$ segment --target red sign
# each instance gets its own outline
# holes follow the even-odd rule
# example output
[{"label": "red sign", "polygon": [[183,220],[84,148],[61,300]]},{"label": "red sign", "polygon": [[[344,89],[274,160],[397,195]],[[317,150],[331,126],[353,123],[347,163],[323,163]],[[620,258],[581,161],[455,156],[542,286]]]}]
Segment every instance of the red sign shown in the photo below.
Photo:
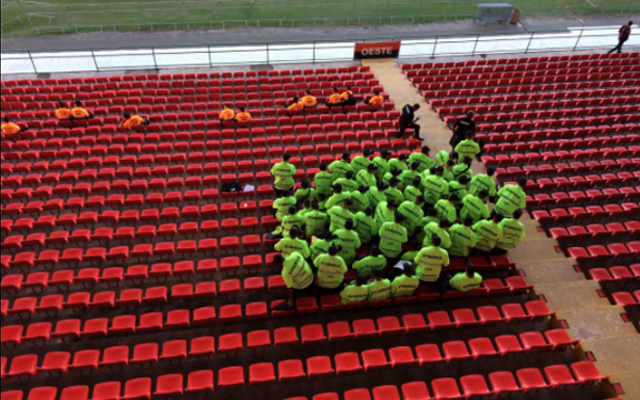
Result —
[{"label": "red sign", "polygon": [[354,59],[383,58],[398,58],[401,44],[400,40],[392,42],[382,42],[360,43],[356,43],[355,48]]}]

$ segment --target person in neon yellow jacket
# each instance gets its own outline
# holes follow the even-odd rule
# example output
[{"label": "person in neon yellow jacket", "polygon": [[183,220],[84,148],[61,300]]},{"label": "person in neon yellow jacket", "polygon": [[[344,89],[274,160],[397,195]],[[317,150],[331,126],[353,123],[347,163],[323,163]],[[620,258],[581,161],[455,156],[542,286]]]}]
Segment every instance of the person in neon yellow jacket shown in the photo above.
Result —
[{"label": "person in neon yellow jacket", "polygon": [[374,163],[370,163],[367,168],[362,170],[358,172],[355,179],[358,184],[367,186],[371,187],[377,185],[377,180],[375,176],[375,172],[377,171],[378,167]]},{"label": "person in neon yellow jacket", "polygon": [[370,199],[366,195],[369,190],[369,186],[360,186],[357,191],[351,192],[351,196],[352,204],[351,211],[354,213],[362,212],[370,206]]},{"label": "person in neon yellow jacket", "polygon": [[527,178],[519,178],[517,185],[505,185],[498,191],[497,196],[498,197],[494,209],[494,213],[500,213],[510,219],[516,209],[522,209],[526,208],[526,194],[524,189],[527,183]]},{"label": "person in neon yellow jacket", "polygon": [[288,211],[288,215],[284,216],[282,220],[283,238],[287,238],[290,236],[290,232],[293,227],[296,226],[300,228],[303,226],[303,222],[302,218],[298,215],[296,206],[291,206]]},{"label": "person in neon yellow jacket", "polygon": [[373,150],[365,149],[363,154],[353,157],[351,164],[353,170],[357,177],[357,173],[362,170],[366,170],[370,163],[371,163],[370,158],[374,153]]},{"label": "person in neon yellow jacket", "polygon": [[449,264],[448,252],[440,247],[442,242],[439,236],[434,234],[431,238],[432,245],[427,247],[422,248],[416,256],[414,261],[417,265],[416,274],[421,281],[427,283],[435,283],[439,280],[443,268],[447,267]]},{"label": "person in neon yellow jacket", "polygon": [[482,220],[476,223],[473,227],[473,229],[476,233],[477,240],[476,245],[476,255],[480,256],[484,255],[488,258],[489,253],[496,245],[496,243],[503,240],[503,232],[499,225],[499,223],[505,218],[501,213],[496,213],[491,220]]},{"label": "person in neon yellow jacket", "polygon": [[333,162],[328,166],[328,171],[333,174],[333,181],[346,176],[347,171],[353,171],[353,168],[350,162],[351,156],[349,152],[344,152],[341,159]]},{"label": "person in neon yellow jacket", "polygon": [[459,273],[452,277],[449,281],[449,286],[451,290],[460,291],[466,292],[471,290],[478,289],[481,285],[483,277],[476,272],[476,268],[474,264],[467,262],[466,271]]},{"label": "person in neon yellow jacket", "polygon": [[484,189],[482,189],[477,197],[473,194],[469,194],[463,198],[462,203],[462,207],[460,214],[461,219],[468,217],[472,217],[474,224],[482,219],[486,219],[490,218],[490,214],[488,206],[487,207],[486,202],[489,196],[488,191]]},{"label": "person in neon yellow jacket", "polygon": [[360,238],[354,228],[354,221],[351,217],[345,220],[344,228],[339,229],[334,232],[337,237],[337,239],[333,242],[341,247],[342,249],[339,254],[349,266],[352,264],[356,257],[356,251],[360,248],[361,244]]},{"label": "person in neon yellow jacket", "polygon": [[381,181],[383,177],[390,169],[388,162],[389,158],[391,157],[391,153],[387,150],[382,150],[380,156],[375,157],[372,162],[379,168],[376,170],[375,175],[377,182]]},{"label": "person in neon yellow jacket", "polygon": [[437,202],[434,207],[437,212],[437,217],[441,219],[447,219],[451,224],[457,220],[457,205],[460,199],[457,194],[452,194],[446,199],[442,199]]},{"label": "person in neon yellow jacket", "polygon": [[343,258],[338,255],[341,250],[340,245],[332,244],[329,248],[329,253],[319,255],[314,261],[314,265],[318,268],[318,272],[317,276],[318,280],[318,286],[323,289],[325,294],[331,294],[339,292],[344,279],[344,275],[348,270],[347,266]]},{"label": "person in neon yellow jacket", "polygon": [[356,230],[362,242],[366,244],[371,242],[378,234],[380,227],[373,217],[374,211],[373,207],[369,206],[362,212],[355,213],[354,220],[356,226]]},{"label": "person in neon yellow jacket", "polygon": [[405,188],[403,193],[404,195],[405,201],[411,201],[411,202],[415,201],[417,197],[422,195],[421,184],[421,177],[417,176],[419,177],[415,177],[411,184]]},{"label": "person in neon yellow jacket", "polygon": [[274,185],[277,197],[281,196],[282,191],[287,190],[292,190],[294,185],[294,176],[296,172],[295,166],[289,163],[291,155],[286,152],[283,156],[283,161],[275,164],[271,170],[271,174],[273,175],[274,179]]},{"label": "person in neon yellow jacket", "polygon": [[370,283],[366,285],[368,292],[368,298],[369,302],[376,301],[382,301],[387,300],[391,298],[391,284],[389,280],[382,277],[382,270],[374,266],[371,271],[372,275],[372,279]]},{"label": "person in neon yellow jacket", "polygon": [[[420,152],[412,152],[409,156],[408,161],[409,165],[416,161],[420,163],[418,168],[418,172],[420,173],[434,165],[434,162],[430,158],[430,148],[427,146],[423,146]],[[404,183],[403,181],[403,186],[405,186]]]},{"label": "person in neon yellow jacket", "polygon": [[367,301],[369,294],[369,292],[366,285],[367,279],[360,274],[356,273],[356,279],[348,285],[340,292],[340,296],[343,304],[356,303]]},{"label": "person in neon yellow jacket", "polygon": [[351,199],[351,195],[349,191],[344,191],[342,185],[338,184],[331,185],[333,191],[333,195],[326,200],[325,205],[326,210],[330,210],[333,206],[342,204],[345,199]]},{"label": "person in neon yellow jacket", "polygon": [[304,214],[302,218],[305,229],[305,233],[307,237],[318,236],[325,232],[330,223],[330,220],[327,214],[319,210],[319,203],[315,201],[311,203],[311,211]]},{"label": "person in neon yellow jacket", "polygon": [[364,276],[370,276],[373,268],[377,268],[384,269],[387,264],[387,259],[380,253],[380,249],[376,246],[372,246],[370,250],[370,255],[364,258],[353,263],[353,269],[360,273]]},{"label": "person in neon yellow jacket", "polygon": [[496,167],[491,166],[487,168],[487,173],[480,173],[475,175],[472,179],[469,185],[469,193],[477,197],[478,197],[481,190],[487,190],[489,197],[493,202],[495,197],[497,193],[496,188],[496,182],[492,179],[496,171]]},{"label": "person in neon yellow jacket", "polygon": [[503,232],[503,238],[496,243],[496,247],[493,249],[492,254],[497,255],[505,255],[509,251],[515,249],[519,243],[525,236],[525,229],[523,224],[519,220],[523,214],[522,210],[518,209],[513,212],[513,218],[504,218],[498,225]]},{"label": "person in neon yellow jacket", "polygon": [[326,232],[326,233],[319,235],[315,241],[311,244],[310,248],[311,256],[311,260],[315,260],[319,255],[324,254],[328,254],[328,251],[331,245],[333,240],[337,239],[334,233],[330,232]]},{"label": "person in neon yellow jacket", "polygon": [[281,275],[289,292],[288,307],[294,308],[294,301],[296,297],[304,297],[312,294],[313,285],[315,276],[311,268],[302,255],[298,252],[294,252],[285,258],[279,254],[274,257],[273,261],[275,265],[283,264]]},{"label": "person in neon yellow jacket", "polygon": [[280,251],[285,258],[289,256],[292,252],[297,252],[301,254],[307,259],[310,255],[310,251],[308,243],[304,240],[299,238],[303,236],[303,232],[295,225],[290,232],[290,237],[281,239],[278,243],[274,245],[275,250]]},{"label": "person in neon yellow jacket", "polygon": [[354,176],[354,171],[347,171],[344,177],[339,178],[335,180],[334,185],[340,185],[342,188],[342,193],[347,192],[351,193],[356,190],[360,185],[355,181]]},{"label": "person in neon yellow jacket", "polygon": [[450,256],[453,257],[467,258],[469,256],[471,249],[475,248],[477,239],[475,233],[472,228],[474,221],[470,215],[463,219],[463,224],[454,224],[449,230],[450,239],[452,244],[448,251]]},{"label": "person in neon yellow jacket", "polygon": [[385,222],[381,227],[379,232],[380,240],[379,247],[385,257],[389,259],[395,259],[400,257],[402,250],[402,245],[408,241],[408,235],[406,229],[401,224],[406,217],[399,212],[395,212],[395,217],[393,222]]},{"label": "person in neon yellow jacket", "polygon": [[[296,198],[292,197],[291,191],[287,190],[283,190],[281,193],[281,197],[278,198],[274,201],[272,206],[275,212],[275,217],[282,223],[284,216],[288,215],[289,208],[297,204]],[[280,238],[283,232],[283,228],[280,224],[273,232],[269,234],[269,239],[273,239]]]},{"label": "person in neon yellow jacket", "polygon": [[314,177],[314,184],[316,191],[319,195],[321,193],[326,196],[330,196],[332,194],[331,185],[333,182],[333,175],[327,172],[327,164],[320,164],[319,168],[320,170]]},{"label": "person in neon yellow jacket", "polygon": [[403,274],[395,278],[391,285],[391,294],[393,298],[397,298],[408,297],[413,296],[415,291],[420,285],[420,280],[414,274],[414,270],[410,262],[405,262],[403,265]]},{"label": "person in neon yellow jacket", "polygon": [[330,230],[334,232],[344,227],[347,219],[353,219],[354,217],[353,213],[351,213],[350,208],[352,203],[350,199],[344,199],[341,205],[334,205],[327,213],[330,219]]}]

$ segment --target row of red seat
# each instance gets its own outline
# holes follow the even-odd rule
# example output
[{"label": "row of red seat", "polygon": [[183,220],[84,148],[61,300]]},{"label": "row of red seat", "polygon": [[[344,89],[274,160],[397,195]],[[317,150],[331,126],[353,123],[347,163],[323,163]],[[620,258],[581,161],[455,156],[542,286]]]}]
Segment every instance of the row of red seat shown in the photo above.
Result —
[{"label": "row of red seat", "polygon": [[[567,367],[563,365],[554,365],[544,368],[546,379],[542,375],[541,371],[535,368],[524,368],[516,371],[518,383],[511,372],[493,372],[488,375],[492,390],[490,390],[483,375],[470,375],[462,376],[459,381],[453,378],[441,378],[435,379],[430,382],[433,397],[431,397],[426,383],[421,381],[401,384],[402,399],[407,400],[428,400],[433,398],[437,400],[470,398],[492,396],[537,390],[555,388],[604,380],[609,378],[600,374],[594,364],[587,361],[572,364],[571,366],[575,379]],[[374,387],[372,391],[373,398],[368,389],[353,389],[344,392],[344,400],[402,400],[397,386],[389,385]],[[338,394],[333,392],[314,395],[312,400],[340,400]],[[285,400],[308,400],[307,397],[293,397]]]},{"label": "row of red seat", "polygon": [[[113,335],[163,329],[164,312],[153,312],[139,315],[122,315],[111,318],[99,318],[86,320],[81,330],[81,319],[72,319],[58,320],[54,331],[50,322],[44,322],[27,325],[26,329],[21,325],[10,325],[2,327],[1,345],[5,346],[10,345],[18,345],[24,342],[44,341],[65,337],[89,337]],[[386,335],[418,331],[457,328],[459,321],[464,326],[492,323],[508,323],[512,321],[542,319],[553,316],[543,301],[532,301],[525,303],[525,309],[518,303],[503,304],[500,308],[501,312],[494,306],[484,306],[477,309],[479,320],[471,309],[464,309],[456,312],[453,321],[446,310],[427,313],[428,321],[420,314],[413,314],[402,317],[403,326],[397,316],[378,317],[376,335]],[[171,327],[210,324],[217,320],[222,323],[242,321],[244,319],[266,318],[269,314],[266,302],[255,302],[244,305],[245,313],[241,304],[228,304],[220,307],[218,313],[214,306],[193,309],[193,317],[190,310],[174,310],[166,313],[166,319]],[[354,335],[348,321],[331,322],[327,326],[329,340],[344,339],[353,339]],[[318,313],[320,309],[314,296],[296,299],[296,312],[300,314]],[[345,307],[341,302],[334,303],[334,296],[323,296],[322,310],[331,312]],[[271,305],[271,317],[294,316],[294,310],[281,311],[272,309],[284,300],[272,300]],[[346,307],[366,307],[366,302]],[[543,340],[541,344],[544,348],[549,345]],[[384,305],[393,303],[389,300],[384,301]],[[397,299],[404,303],[409,300]],[[455,292],[463,296],[462,292]]]},{"label": "row of red seat", "polygon": [[72,78],[24,80],[10,80],[2,81],[2,87],[58,85],[105,83],[112,82],[128,82],[152,80],[161,80],[165,81],[191,79],[206,79],[237,78],[248,77],[246,78],[265,77],[310,75],[360,73],[366,73],[370,71],[370,66],[353,66],[349,67],[308,69],[295,69],[247,71],[200,73],[174,74],[161,74],[116,75],[107,77]]},{"label": "row of red seat", "polygon": [[632,293],[628,292],[617,292],[612,294],[612,298],[615,304],[623,307],[629,309],[640,307],[640,290],[637,290]]},{"label": "row of red seat", "polygon": [[[434,109],[442,107],[453,107],[458,106],[463,107],[463,112],[468,111],[469,105],[473,105],[473,109],[479,113],[494,111],[504,105],[504,103],[521,103],[551,101],[553,108],[580,107],[591,106],[624,104],[628,103],[627,97],[632,97],[640,93],[640,88],[629,87],[625,88],[618,88],[587,90],[563,90],[551,92],[511,94],[507,95],[479,96],[470,96],[464,91],[460,92],[468,95],[464,97],[437,99],[439,98],[428,99],[428,102]],[[486,103],[490,100],[490,104]]]},{"label": "row of red seat", "polygon": [[[493,342],[490,338],[477,338],[467,341],[456,341],[444,342],[441,347],[433,344],[418,345],[413,349],[407,345],[387,349],[374,349],[362,351],[359,355],[362,360],[362,367],[358,368],[360,361],[353,353],[341,353],[334,357],[335,371],[329,356],[318,356],[294,362],[290,360],[278,362],[281,378],[311,378],[348,372],[365,371],[377,368],[392,368],[418,365],[422,366],[455,360],[476,359],[481,357],[504,356],[535,350],[553,350],[576,346],[580,341],[571,339],[564,329],[545,331],[544,337],[537,331],[520,333],[519,338],[514,335],[497,336]],[[65,374],[69,371],[97,371],[105,367],[146,366],[157,362],[216,356],[215,337],[208,336],[191,339],[191,351],[187,351],[187,340],[175,340],[163,342],[161,354],[157,343],[145,343],[134,346],[131,358],[129,346],[108,347],[103,350],[82,350],[72,354],[66,351],[46,353],[40,363],[38,355],[33,354],[21,355],[5,362],[11,366],[4,377],[35,376],[39,374]],[[234,333],[219,336],[217,350],[219,354],[242,351],[245,347],[241,333]],[[297,331],[294,327],[284,327],[273,330],[273,343],[275,347],[300,344]],[[246,347],[250,349],[272,347],[271,331],[266,330],[248,332]],[[308,325],[301,328],[302,343],[318,343],[326,340],[322,325]],[[356,320],[354,324],[354,337],[369,337],[380,335],[372,320]],[[330,338],[333,326],[329,323],[327,327]],[[302,368],[303,362],[307,367],[307,373]],[[250,371],[256,369],[256,364],[252,364]],[[268,368],[265,364],[257,364]]]},{"label": "row of red seat", "polygon": [[[618,222],[622,216],[632,217],[639,213],[640,209],[637,203],[617,203],[613,204],[607,204],[602,207],[595,205],[586,205],[585,207],[577,206],[565,208],[557,208],[549,210],[537,210],[531,212],[532,217],[543,222],[551,222],[555,224],[562,223],[572,223],[581,221],[585,222],[590,221],[596,221],[602,219],[612,219]],[[588,200],[585,204],[591,204]]]},{"label": "row of red seat", "polygon": [[[120,267],[95,268],[90,267],[77,270],[69,269],[57,269],[50,273],[49,271],[29,273],[25,278],[22,274],[5,275],[2,280],[1,289],[8,294],[29,290],[38,293],[45,288],[58,288],[67,289],[73,286],[93,287],[105,284],[109,287],[124,282],[144,283],[155,282],[172,277],[189,278],[195,274],[209,276],[217,276],[219,271],[228,274],[242,270],[259,270],[265,267],[273,267],[272,261],[275,253],[268,253],[264,262],[261,254],[244,255],[241,262],[240,257],[227,257],[220,260],[220,270],[218,264],[218,259],[202,259],[196,262],[189,260],[172,263],[140,264],[130,266],[126,268]],[[264,291],[264,279],[260,276],[245,278],[242,286],[245,292]],[[268,276],[268,291],[274,291],[285,288],[283,278],[279,275]],[[3,305],[3,316],[8,309],[8,300],[1,300],[7,303],[6,309]],[[509,289],[518,287],[514,283]]]},{"label": "row of red seat", "polygon": [[[638,80],[606,81],[595,81],[571,83],[551,83],[531,85],[522,85],[523,78],[516,78],[511,80],[511,86],[505,86],[486,88],[476,88],[454,87],[452,83],[440,84],[440,89],[422,90],[421,93],[426,99],[436,98],[440,99],[449,98],[458,98],[462,96],[504,95],[505,94],[555,92],[568,89],[573,90],[582,90],[586,91],[612,88],[622,86],[638,86]],[[443,88],[443,85],[448,88]]]},{"label": "row of red seat", "polygon": [[[618,152],[617,157],[613,157],[617,154],[609,154],[595,153],[598,155],[606,156],[610,155],[614,158],[623,157],[633,157],[640,154],[640,146],[631,146],[627,148],[622,147],[622,146],[640,142],[640,135],[634,134],[629,135],[617,135],[609,138],[605,137],[589,139],[584,139],[580,138],[572,139],[530,140],[529,141],[516,143],[503,143],[497,144],[489,143],[485,145],[483,152],[488,154],[517,152],[522,153],[529,153],[527,152],[561,149],[571,150],[575,149],[596,148],[605,152]],[[573,154],[560,153],[561,159],[566,159],[576,155]],[[604,160],[611,165],[612,160]],[[617,146],[613,148],[606,145]],[[544,154],[546,156],[553,154]],[[500,140],[495,138],[493,140]]]},{"label": "row of red seat", "polygon": [[[433,379],[430,383],[435,399],[469,398],[475,396],[499,395],[534,390],[554,388],[561,386],[584,384],[608,379],[600,374],[592,362],[585,361],[571,364],[572,373],[566,365],[554,365],[545,367],[546,382],[540,370],[533,368],[521,369],[516,372],[518,383],[511,372],[493,372],[488,375],[492,390],[489,390],[484,375],[467,375],[460,378],[461,393],[456,378],[443,378]],[[94,399],[110,399],[114,398],[133,399],[144,398],[148,399],[169,396],[181,396],[187,393],[210,393],[214,391],[214,372],[210,370],[189,372],[186,388],[184,384],[184,376],[180,374],[162,375],[156,379],[156,391],[152,391],[152,378],[137,378],[126,381],[124,388],[124,396],[120,397],[122,390],[121,383],[117,381],[96,384],[92,390]],[[277,381],[287,381],[328,375],[326,359],[317,356],[307,363],[307,374],[305,374],[301,360],[297,359],[283,361],[278,364],[278,374],[277,379],[273,363],[252,364],[249,368],[249,385],[262,385]],[[371,352],[363,352],[363,369],[357,353],[343,353],[336,357],[336,374],[360,372],[379,367],[371,358],[377,355]],[[217,387],[221,389],[246,385],[244,367],[225,367],[218,371],[218,380]],[[425,382],[411,382],[402,385],[403,400],[427,400],[431,398]],[[89,400],[90,386],[73,386],[62,389],[60,400]],[[374,400],[401,400],[397,386],[376,386],[372,391]],[[39,387],[31,390],[29,400],[55,399],[58,391],[56,387]],[[344,400],[372,400],[368,389],[353,389],[344,393]],[[18,390],[3,394],[3,400],[22,400],[23,392]],[[340,400],[336,392],[315,395],[312,400]],[[307,400],[306,396],[287,399],[290,400]]]},{"label": "row of red seat", "polygon": [[[505,179],[510,179],[521,176],[539,176],[550,177],[560,175],[567,175],[571,176],[581,173],[590,173],[603,171],[607,171],[611,173],[616,173],[624,171],[634,171],[638,169],[640,165],[640,158],[629,159],[619,158],[615,160],[605,159],[601,161],[593,161],[551,164],[531,165],[527,165],[520,167],[496,168],[496,176]],[[500,158],[497,165],[506,164],[511,164],[512,159],[507,159],[505,163],[505,158]],[[535,160],[529,160],[530,162]]]},{"label": "row of red seat", "polygon": [[638,53],[610,53],[575,54],[552,56],[515,58],[497,59],[486,59],[459,61],[451,61],[443,63],[437,62],[432,62],[413,64],[402,64],[400,68],[404,71],[409,70],[432,69],[446,69],[479,66],[515,65],[524,64],[553,63],[564,64],[568,62],[594,62],[598,65],[616,65],[626,59],[631,59],[639,57]]},{"label": "row of red seat", "polygon": [[468,89],[475,88],[509,86],[514,85],[526,85],[565,82],[579,82],[627,80],[634,80],[640,78],[640,68],[629,66],[618,72],[598,72],[598,69],[590,69],[586,68],[584,73],[570,72],[560,75],[554,70],[532,71],[504,73],[474,73],[462,75],[430,76],[417,77],[411,78],[411,82],[415,85],[418,90],[433,90],[446,89],[458,87]]},{"label": "row of red seat", "polygon": [[498,73],[503,75],[512,76],[517,74],[538,76],[548,74],[549,70],[555,73],[570,74],[576,74],[585,73],[593,71],[600,72],[614,72],[625,71],[627,66],[635,67],[636,59],[617,60],[614,64],[607,63],[601,66],[599,61],[566,62],[554,63],[533,63],[498,66],[489,66],[461,67],[446,69],[437,67],[405,70],[405,75],[412,81],[418,77],[443,77],[476,74],[494,74]]},{"label": "row of red seat", "polygon": [[624,266],[616,266],[609,268],[593,268],[589,270],[590,277],[602,285],[612,282],[615,283],[622,282],[626,282],[634,280],[640,280],[640,264],[633,264],[628,267]]},{"label": "row of red seat", "polygon": [[[629,239],[640,233],[640,221],[613,222],[605,225],[599,224],[591,224],[586,226],[578,225],[569,226],[566,228],[557,226],[563,224],[561,219],[564,215],[560,215],[553,215],[549,217],[536,215],[535,217],[544,225],[549,225],[553,224],[554,228],[549,228],[549,234],[562,245],[569,245],[573,242],[600,244],[604,244],[610,241],[619,241],[624,238]],[[534,211],[535,214],[540,211]]]},{"label": "row of red seat", "polygon": [[275,91],[306,90],[321,90],[323,95],[330,95],[335,87],[341,92],[346,91],[345,86],[350,86],[352,91],[356,93],[369,93],[379,88],[379,79],[374,79],[373,74],[359,74],[356,79],[351,75],[345,75],[341,77],[337,75],[299,77],[289,78],[271,78],[224,80],[190,80],[166,82],[151,82],[94,84],[59,86],[22,87],[2,89],[2,95],[12,100],[17,97],[22,101],[33,101],[29,98],[38,101],[56,101],[66,93],[91,95],[98,94],[97,98],[138,96],[155,92],[164,95],[191,95],[205,92],[193,90],[199,88],[206,88],[211,93],[242,93]]}]

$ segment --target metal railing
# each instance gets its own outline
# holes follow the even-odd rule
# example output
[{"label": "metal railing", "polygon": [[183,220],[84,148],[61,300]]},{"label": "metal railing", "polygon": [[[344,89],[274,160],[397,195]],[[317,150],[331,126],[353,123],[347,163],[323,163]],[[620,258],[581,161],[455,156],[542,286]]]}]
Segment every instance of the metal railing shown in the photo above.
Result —
[{"label": "metal railing", "polygon": [[[14,19],[2,21],[2,26],[7,32],[26,33],[32,31],[38,34],[115,30],[124,31],[214,29],[240,27],[278,27],[289,26],[411,23],[472,18],[476,4],[501,2],[505,0],[255,0],[167,1],[145,2],[102,2],[79,4],[74,2],[67,4],[25,0],[4,0],[2,3],[12,1],[18,4],[22,23],[18,28]],[[565,17],[570,12],[564,7],[559,7],[557,0],[509,0],[511,4],[529,16],[542,14]],[[631,12],[640,11],[640,2],[636,0],[607,0],[606,4],[596,7],[602,12]],[[572,11],[592,11],[591,5],[585,1],[582,8],[572,5]]]},{"label": "metal railing", "polygon": [[[2,53],[2,73],[101,72],[99,71],[196,67],[210,67],[230,65],[257,65],[287,63],[315,63],[353,60],[355,42],[389,41],[402,40],[402,45],[399,58],[423,57],[466,56],[497,54],[580,51],[612,48],[617,41],[617,29],[604,29],[598,30],[580,29],[567,32],[537,32],[514,34],[483,34],[458,36],[442,35],[427,37],[393,37],[348,41],[325,41],[303,42],[297,41],[227,45],[212,44],[206,45],[184,45],[143,47],[124,49],[108,48],[45,52],[21,51]],[[640,34],[634,33],[626,44],[627,48],[640,47]]]}]

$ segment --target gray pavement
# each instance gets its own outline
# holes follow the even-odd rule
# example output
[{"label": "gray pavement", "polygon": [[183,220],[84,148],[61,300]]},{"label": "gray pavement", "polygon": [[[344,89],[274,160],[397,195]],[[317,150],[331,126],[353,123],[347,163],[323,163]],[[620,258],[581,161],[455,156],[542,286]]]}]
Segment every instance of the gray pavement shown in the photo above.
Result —
[{"label": "gray pavement", "polygon": [[[266,42],[330,40],[350,40],[403,38],[414,37],[418,38],[439,35],[469,35],[499,33],[511,33],[539,31],[563,31],[570,27],[620,25],[629,19],[629,15],[613,17],[609,16],[584,18],[524,18],[519,25],[497,24],[478,25],[471,20],[408,25],[393,25],[346,27],[286,28],[258,28],[203,31],[179,31],[126,33],[120,32],[101,32],[61,35],[50,35],[37,37],[1,39],[2,52],[25,50],[39,51],[48,50],[68,50],[108,48],[126,48],[152,46],[164,46],[214,44],[236,44],[256,42]],[[635,17],[640,21],[640,16]]]}]

